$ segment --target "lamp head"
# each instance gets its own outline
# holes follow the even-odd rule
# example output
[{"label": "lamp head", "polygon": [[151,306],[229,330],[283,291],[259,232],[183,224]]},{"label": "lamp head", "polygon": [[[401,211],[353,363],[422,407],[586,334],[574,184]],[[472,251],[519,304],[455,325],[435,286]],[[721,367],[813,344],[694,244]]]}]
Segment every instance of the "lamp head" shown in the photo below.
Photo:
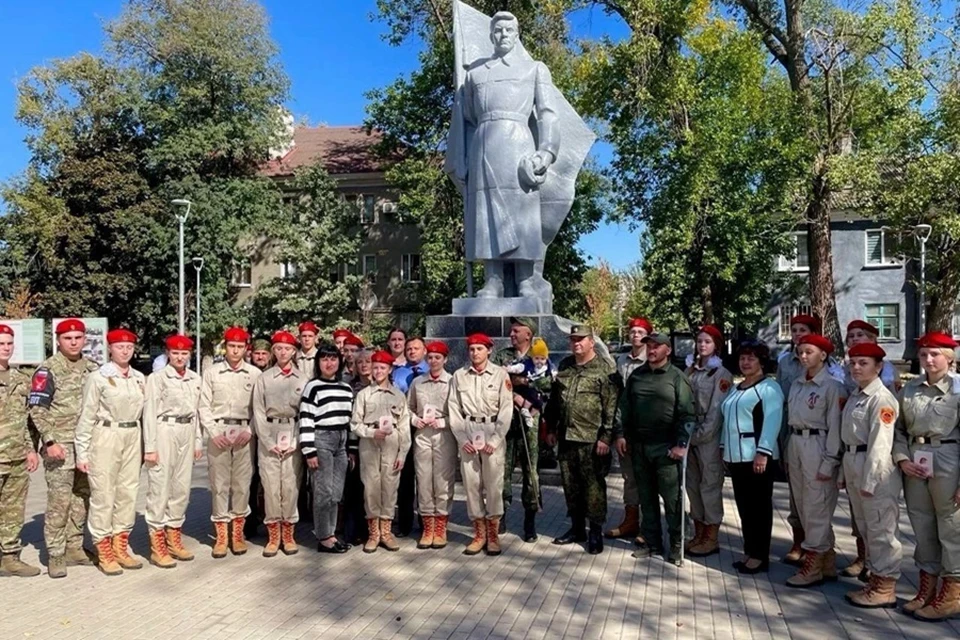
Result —
[{"label": "lamp head", "polygon": [[204,265],[204,260],[201,256],[192,258],[192,264],[197,271],[201,271]]}]

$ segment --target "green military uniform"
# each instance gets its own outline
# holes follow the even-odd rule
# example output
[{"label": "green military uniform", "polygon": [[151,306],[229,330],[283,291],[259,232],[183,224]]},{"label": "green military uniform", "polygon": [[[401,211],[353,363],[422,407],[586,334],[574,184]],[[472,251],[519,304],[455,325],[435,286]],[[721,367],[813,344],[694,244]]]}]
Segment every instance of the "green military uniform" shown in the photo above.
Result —
[{"label": "green military uniform", "polygon": [[0,555],[18,555],[21,549],[20,535],[25,516],[25,505],[29,483],[26,459],[33,446],[29,435],[26,404],[30,381],[29,373],[16,367],[0,370]]},{"label": "green military uniform", "polygon": [[599,441],[609,444],[619,389],[615,369],[603,358],[598,355],[580,366],[572,355],[560,361],[545,415],[549,432],[558,436],[561,477],[569,515],[576,529],[581,529],[585,517],[594,525],[602,525],[606,519],[607,511],[606,478],[611,466],[611,455],[597,455],[595,444]]},{"label": "green military uniform", "polygon": [[[45,515],[44,536],[51,564],[57,564],[66,554],[68,562],[83,562],[82,542],[90,496],[90,488],[86,474],[75,470],[76,459],[74,443],[76,427],[80,416],[84,384],[89,374],[99,368],[96,363],[84,357],[74,362],[59,352],[43,362],[33,376],[29,402],[29,414],[44,446],[44,464],[47,487],[47,506]],[[65,456],[62,461],[46,456],[46,448],[58,443],[64,450]]]},{"label": "green military uniform", "polygon": [[[537,466],[539,451],[539,430],[534,418],[528,411],[522,411],[514,406],[511,424],[505,439],[505,469],[503,496],[504,506],[507,510],[512,502],[512,472],[519,464],[522,474],[522,503],[526,511],[538,511],[540,507],[539,482]],[[493,360],[495,364],[506,367],[513,364],[524,363],[530,356],[521,353],[514,347],[508,347],[497,351]]]},{"label": "green military uniform", "polygon": [[647,363],[636,370],[628,379],[619,400],[617,418],[614,428],[615,437],[625,437],[629,446],[639,493],[642,522],[642,535],[652,552],[659,552],[663,544],[659,499],[663,498],[671,545],[671,554],[679,555],[681,541],[681,521],[684,516],[681,509],[681,461],[670,458],[667,453],[674,446],[687,447],[696,423],[696,412],[693,392],[688,380],[681,370],[671,364],[655,369]]}]

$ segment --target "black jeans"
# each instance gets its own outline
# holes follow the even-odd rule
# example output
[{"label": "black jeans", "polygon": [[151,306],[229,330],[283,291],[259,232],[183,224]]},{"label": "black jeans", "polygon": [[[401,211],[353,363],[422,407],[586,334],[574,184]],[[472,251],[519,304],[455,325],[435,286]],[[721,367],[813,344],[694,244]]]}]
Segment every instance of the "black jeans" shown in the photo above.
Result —
[{"label": "black jeans", "polygon": [[753,462],[729,464],[737,508],[741,520],[744,543],[744,553],[751,558],[764,561],[769,561],[773,518],[772,496],[773,490],[773,460],[769,460],[765,472],[760,474],[753,473]]},{"label": "black jeans", "polygon": [[402,535],[409,535],[414,527],[415,505],[417,500],[416,491],[416,476],[413,447],[411,446],[404,463],[402,470],[398,489],[397,508],[397,526]]}]

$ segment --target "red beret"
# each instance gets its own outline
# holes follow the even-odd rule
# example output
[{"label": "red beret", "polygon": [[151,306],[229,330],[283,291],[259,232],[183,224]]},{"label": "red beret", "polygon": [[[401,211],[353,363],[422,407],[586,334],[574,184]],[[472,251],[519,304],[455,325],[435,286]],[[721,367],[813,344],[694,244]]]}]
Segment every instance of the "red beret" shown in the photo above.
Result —
[{"label": "red beret", "polygon": [[379,350],[374,353],[371,358],[372,363],[379,363],[393,366],[395,359],[388,351]]},{"label": "red beret", "polygon": [[58,335],[70,332],[85,332],[85,326],[83,322],[76,318],[70,318],[61,321],[57,326],[55,332]]},{"label": "red beret", "polygon": [[296,337],[292,333],[285,331],[279,331],[274,333],[271,339],[271,344],[283,344],[296,345],[297,343]]},{"label": "red beret", "polygon": [[916,340],[917,346],[921,348],[944,348],[946,349],[955,348],[959,345],[951,336],[942,332],[933,331],[925,334]]},{"label": "red beret", "polygon": [[246,330],[240,327],[231,327],[226,330],[224,334],[224,342],[239,342],[246,343],[249,339],[249,335]]},{"label": "red beret", "polygon": [[467,337],[467,346],[478,344],[485,346],[489,349],[492,349],[494,343],[493,342],[490,337],[482,333],[475,333]]},{"label": "red beret", "polygon": [[108,332],[106,337],[108,344],[112,344],[122,342],[137,343],[137,335],[126,329],[115,329]]},{"label": "red beret", "polygon": [[699,333],[705,333],[711,337],[717,347],[721,347],[724,343],[724,337],[722,331],[717,327],[713,325],[705,325],[699,329]]},{"label": "red beret", "polygon": [[848,352],[849,357],[871,357],[881,359],[886,357],[886,352],[875,343],[863,343],[853,346]]},{"label": "red beret", "polygon": [[425,348],[427,353],[437,353],[442,355],[446,357],[449,355],[449,350],[446,344],[442,342],[438,341],[434,341],[427,344]]},{"label": "red beret", "polygon": [[828,338],[818,334],[808,334],[801,338],[798,343],[800,345],[807,344],[815,346],[825,353],[830,354],[834,351],[834,346]]},{"label": "red beret", "polygon": [[643,318],[634,318],[630,320],[628,327],[629,329],[636,328],[643,328],[648,334],[653,332],[653,325],[647,319]]},{"label": "red beret", "polygon": [[166,348],[170,350],[190,350],[194,344],[193,340],[186,336],[177,334],[168,337],[165,341]]},{"label": "red beret", "polygon": [[879,336],[879,329],[876,327],[863,320],[852,320],[847,326],[846,331],[848,333],[855,329],[860,329],[875,336]]},{"label": "red beret", "polygon": [[342,338],[346,338],[352,335],[350,331],[341,328],[337,329],[333,332],[333,339],[344,337]]},{"label": "red beret", "polygon": [[12,336],[14,335],[14,332],[12,328],[5,324],[0,324],[0,334],[4,334]]},{"label": "red beret", "polygon": [[790,321],[791,326],[795,324],[802,324],[808,326],[813,333],[821,333],[821,328],[822,326],[820,321],[811,315],[803,314],[792,317]]},{"label": "red beret", "polygon": [[359,348],[364,348],[364,344],[361,338],[360,338],[351,332],[347,332],[348,334],[344,341],[344,345],[355,346]]},{"label": "red beret", "polygon": [[315,334],[319,334],[319,331],[317,327],[314,322],[308,320],[303,322],[299,324],[298,328],[298,332],[302,334],[302,333],[307,332],[311,332]]}]

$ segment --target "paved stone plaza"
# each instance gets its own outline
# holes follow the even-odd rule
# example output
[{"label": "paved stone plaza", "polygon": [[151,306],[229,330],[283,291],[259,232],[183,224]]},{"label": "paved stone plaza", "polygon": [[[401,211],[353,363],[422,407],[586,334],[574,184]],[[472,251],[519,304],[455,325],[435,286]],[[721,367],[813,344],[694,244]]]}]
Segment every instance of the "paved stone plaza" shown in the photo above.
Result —
[{"label": "paved stone plaza", "polygon": [[[297,538],[305,547],[294,557],[261,558],[259,538],[246,556],[211,559],[205,460],[196,467],[194,490],[185,532],[198,558],[169,571],[150,566],[109,579],[91,567],[71,568],[66,580],[0,578],[0,638],[225,638],[457,638],[695,638],[699,639],[796,638],[814,640],[960,637],[960,620],[941,625],[918,622],[893,610],[863,611],[848,606],[841,595],[854,584],[846,581],[807,591],[792,590],[782,583],[794,570],[774,562],[769,575],[740,577],[730,565],[738,556],[738,524],[729,481],[726,485],[726,521],[721,535],[722,553],[704,560],[689,560],[681,570],[660,560],[635,561],[627,543],[618,541],[599,556],[590,556],[580,547],[551,546],[550,539],[567,527],[561,489],[545,486],[546,509],[539,521],[542,534],[537,544],[525,544],[514,534],[505,535],[503,555],[497,558],[461,556],[468,532],[463,496],[458,492],[452,523],[451,546],[441,551],[417,551],[414,540],[403,538],[400,552],[365,554],[356,549],[341,556],[316,554],[308,522],[300,525]],[[42,543],[43,477],[37,472],[31,488],[23,558],[36,563]],[[788,549],[786,485],[777,484],[774,553],[778,557]],[[901,599],[910,597],[918,576],[910,558],[914,547],[910,535],[904,535],[905,573],[897,590]],[[853,551],[844,499],[837,516],[843,563]],[[147,553],[146,525],[140,516],[131,542],[138,555]],[[611,475],[611,521],[620,517],[620,480]],[[523,511],[516,503],[508,518],[512,532],[520,529]],[[904,513],[901,526],[911,532]]]}]

